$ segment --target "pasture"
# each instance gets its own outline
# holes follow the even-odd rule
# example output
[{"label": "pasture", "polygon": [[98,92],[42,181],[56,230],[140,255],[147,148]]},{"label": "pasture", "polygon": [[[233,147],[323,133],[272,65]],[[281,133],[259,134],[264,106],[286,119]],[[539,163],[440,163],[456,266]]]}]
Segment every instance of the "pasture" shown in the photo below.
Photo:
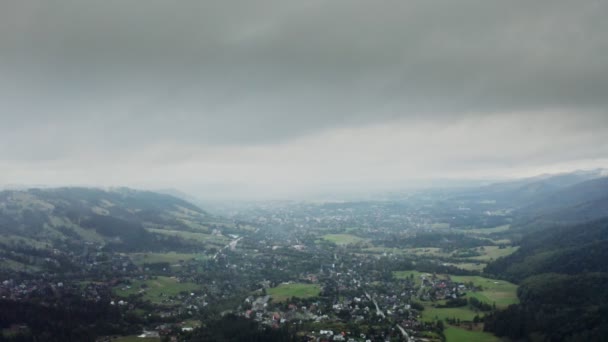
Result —
[{"label": "pasture", "polygon": [[321,291],[321,287],[316,284],[294,283],[290,283],[288,284],[281,284],[278,286],[267,290],[267,294],[270,295],[275,302],[281,302],[290,299],[291,297],[306,298],[315,297],[319,295]]},{"label": "pasture", "polygon": [[516,246],[508,246],[505,248],[499,248],[499,246],[484,246],[481,251],[482,255],[470,258],[471,259],[481,261],[485,261],[485,262],[494,260],[511,254],[515,252],[520,247]]},{"label": "pasture", "polygon": [[422,320],[426,321],[430,321],[452,319],[458,319],[462,321],[472,321],[476,315],[483,316],[483,313],[476,313],[467,306],[463,307],[449,308],[437,308],[429,305],[425,305],[425,310],[422,311]]},{"label": "pasture", "polygon": [[176,296],[182,293],[190,294],[189,293],[200,289],[199,285],[187,282],[180,282],[176,277],[164,277],[160,276],[153,279],[143,280],[132,280],[130,285],[121,284],[114,288],[115,294],[121,297],[127,297],[130,295],[135,295],[140,293],[144,296],[142,298],[156,304],[172,304],[168,297]]},{"label": "pasture", "polygon": [[169,252],[167,253],[133,253],[129,255],[133,263],[139,266],[146,264],[161,263],[165,262],[171,264],[176,264],[183,260],[185,262],[191,260],[196,259],[200,260],[205,258],[205,256],[201,254],[181,253]]},{"label": "pasture", "polygon": [[490,333],[485,332],[478,330],[468,330],[464,328],[447,325],[444,333],[446,338],[446,342],[458,342],[462,341],[473,342],[498,342],[502,340]]},{"label": "pasture", "polygon": [[474,297],[489,304],[495,303],[497,307],[502,308],[506,307],[509,305],[518,303],[519,301],[517,297],[517,285],[511,283],[503,280],[497,280],[486,278],[479,276],[452,276],[451,279],[457,282],[467,283],[471,282],[476,286],[481,286],[483,291],[473,292],[468,292],[466,297]]},{"label": "pasture", "polygon": [[366,240],[362,238],[351,234],[327,234],[322,237],[324,240],[332,242],[338,245],[344,245],[356,243],[362,241]]}]

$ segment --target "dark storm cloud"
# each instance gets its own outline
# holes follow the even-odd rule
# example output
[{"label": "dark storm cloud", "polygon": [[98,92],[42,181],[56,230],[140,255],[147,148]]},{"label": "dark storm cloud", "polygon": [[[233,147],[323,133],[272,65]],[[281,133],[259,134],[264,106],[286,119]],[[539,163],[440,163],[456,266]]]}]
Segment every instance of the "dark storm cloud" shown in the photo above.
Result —
[{"label": "dark storm cloud", "polygon": [[[283,144],[328,132],[394,122],[404,129],[393,134],[410,134],[407,127],[423,127],[440,131],[450,125],[468,124],[470,134],[479,120],[490,115],[493,125],[519,119],[512,130],[523,134],[504,149],[502,164],[526,160],[542,161],[546,147],[526,151],[536,138],[525,134],[525,116],[535,117],[533,131],[539,135],[545,120],[552,123],[551,139],[563,158],[596,158],[605,156],[603,127],[608,127],[608,20],[608,3],[604,1],[330,1],[171,1],[151,0],[57,1],[4,1],[0,5],[0,161],[59,161],[77,160],[87,155],[102,160],[148,151],[152,160],[160,164],[197,155],[200,146],[243,146]],[[442,136],[427,144],[432,152],[449,149],[456,136]],[[572,137],[585,137],[586,145],[572,143]],[[486,154],[479,162],[492,164]]]}]

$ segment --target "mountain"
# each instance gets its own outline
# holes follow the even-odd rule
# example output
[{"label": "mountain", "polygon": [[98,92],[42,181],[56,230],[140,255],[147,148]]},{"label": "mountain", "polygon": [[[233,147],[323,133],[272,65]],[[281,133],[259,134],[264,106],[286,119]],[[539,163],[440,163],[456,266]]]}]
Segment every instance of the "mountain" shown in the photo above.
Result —
[{"label": "mountain", "polygon": [[[516,340],[561,341],[605,341],[608,332],[608,266],[605,261],[608,260],[608,218],[574,225],[555,225],[530,232],[524,236],[519,249],[511,255],[498,259],[487,266],[484,272],[519,283],[518,294],[521,303],[486,316],[484,330]],[[586,189],[593,184],[599,185],[604,181],[598,181],[575,188]],[[593,199],[592,192],[585,192]],[[566,205],[573,205],[569,198]]]},{"label": "mountain", "polygon": [[491,200],[495,201],[501,205],[516,208],[522,208],[535,203],[544,201],[544,197],[554,194],[568,188],[582,183],[600,178],[608,178],[606,170],[602,169],[595,169],[597,170],[577,171],[568,173],[556,174],[549,174],[503,182],[491,184],[483,187],[473,188],[461,192],[457,197],[461,199],[482,201],[483,200]]},{"label": "mountain", "polygon": [[573,224],[596,220],[604,217],[608,217],[608,177],[601,177],[568,186],[541,196],[517,210],[516,215],[516,219],[512,225],[517,230],[523,231],[536,230],[556,225],[556,224],[563,225]]},{"label": "mountain", "polygon": [[217,227],[212,223],[213,217],[193,204],[173,196],[146,191],[139,191],[126,188],[103,189],[87,188],[57,188],[53,189],[8,190],[0,192],[0,226],[1,242],[5,244],[23,243],[39,247],[65,245],[65,243],[88,243],[106,246],[121,250],[146,250],[192,246],[192,240],[184,238],[177,233],[209,234]]},{"label": "mountain", "polygon": [[555,226],[530,233],[523,238],[520,247],[515,253],[492,262],[486,268],[484,272],[504,277],[517,282],[536,274],[545,273],[578,274],[584,272],[608,272],[608,266],[605,262],[608,258],[608,219],[589,222],[582,224],[567,226]]}]

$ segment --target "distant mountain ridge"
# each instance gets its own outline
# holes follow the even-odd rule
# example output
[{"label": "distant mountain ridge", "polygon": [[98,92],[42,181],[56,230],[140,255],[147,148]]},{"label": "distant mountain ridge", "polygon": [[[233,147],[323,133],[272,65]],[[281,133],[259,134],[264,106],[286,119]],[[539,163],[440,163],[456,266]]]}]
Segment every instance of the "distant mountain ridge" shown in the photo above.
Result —
[{"label": "distant mountain ridge", "polygon": [[539,201],[542,201],[544,197],[561,190],[588,181],[601,178],[608,178],[608,170],[602,169],[597,169],[593,170],[575,171],[574,172],[555,174],[547,174],[526,178],[496,183],[476,188],[471,188],[461,192],[457,197],[472,200],[495,200],[503,205],[507,205],[517,209],[525,207]]},{"label": "distant mountain ridge", "polygon": [[602,177],[585,181],[543,194],[519,209],[517,212],[517,219],[512,226],[523,230],[535,230],[557,224],[563,225],[574,224],[597,220],[608,216],[608,177]]},{"label": "distant mountain ridge", "polygon": [[60,188],[17,190],[7,190],[0,192],[0,232],[3,236],[2,241],[21,239],[25,241],[34,241],[53,245],[66,240],[72,240],[104,244],[112,244],[129,249],[160,247],[153,242],[168,238],[153,232],[166,230],[177,231],[202,231],[206,229],[205,223],[211,219],[210,215],[196,206],[184,200],[169,195],[123,188],[104,189],[72,187],[74,188]]}]

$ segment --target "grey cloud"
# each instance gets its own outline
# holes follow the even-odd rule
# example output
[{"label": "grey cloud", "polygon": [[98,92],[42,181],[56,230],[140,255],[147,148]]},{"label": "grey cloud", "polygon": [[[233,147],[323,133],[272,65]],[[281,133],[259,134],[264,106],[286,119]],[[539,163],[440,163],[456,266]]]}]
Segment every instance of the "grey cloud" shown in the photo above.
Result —
[{"label": "grey cloud", "polygon": [[[165,144],[194,147],[203,145],[236,146],[285,144],[297,139],[347,127],[360,127],[394,121],[435,122],[437,127],[487,115],[502,116],[515,113],[546,117],[548,112],[556,111],[555,120],[562,120],[565,112],[585,119],[570,120],[563,139],[592,131],[598,142],[606,137],[601,128],[608,127],[608,63],[604,62],[608,51],[607,1],[400,1],[331,0],[293,1],[178,1],[147,0],[61,1],[27,0],[0,3],[0,160],[62,160],[90,154],[108,159]],[[591,159],[603,155],[603,149],[590,149],[583,154]],[[196,157],[196,152],[179,152],[180,158]],[[526,148],[523,140],[514,150]]]}]

